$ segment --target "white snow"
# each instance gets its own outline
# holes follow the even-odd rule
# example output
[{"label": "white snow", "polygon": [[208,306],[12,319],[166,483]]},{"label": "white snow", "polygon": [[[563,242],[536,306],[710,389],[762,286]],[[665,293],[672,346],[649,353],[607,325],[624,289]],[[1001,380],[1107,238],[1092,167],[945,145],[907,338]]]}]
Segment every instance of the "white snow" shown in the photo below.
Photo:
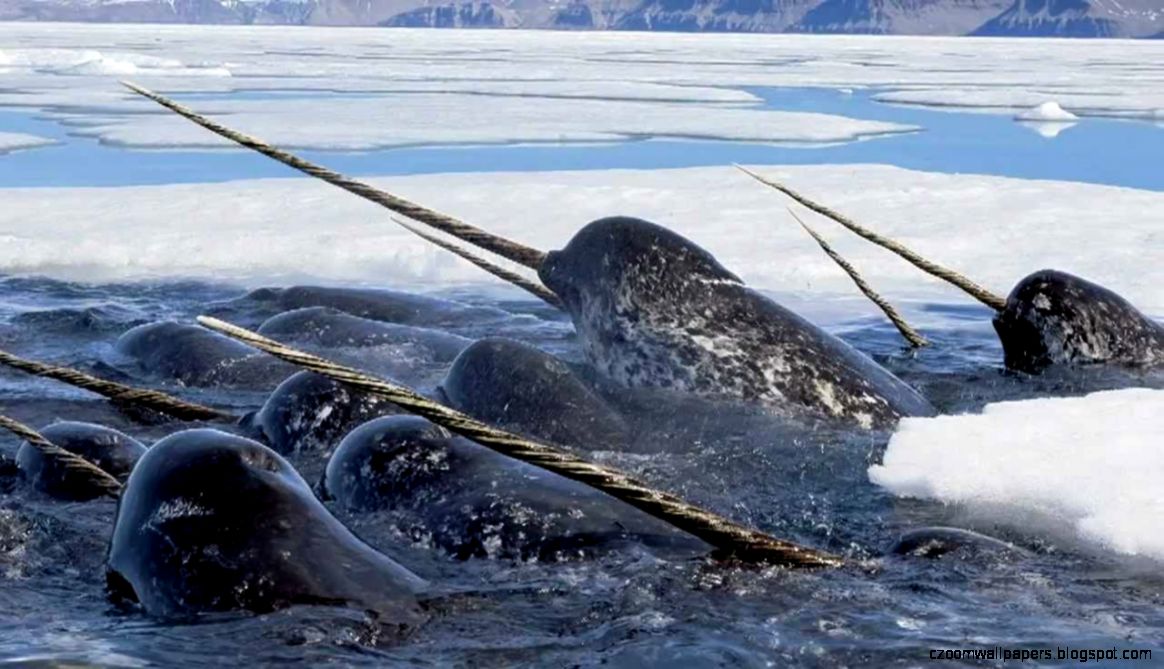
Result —
[{"label": "white snow", "polygon": [[1016,115],[1015,119],[1021,121],[1043,122],[1048,123],[1071,122],[1077,121],[1079,117],[1076,115],[1063,109],[1057,101],[1047,101],[1035,106]]},{"label": "white snow", "polygon": [[61,68],[58,72],[71,74],[94,75],[107,75],[114,76],[138,74],[139,70],[137,66],[125,60],[100,56],[91,60],[87,60],[76,64]]},{"label": "white snow", "polygon": [[[26,76],[33,76],[47,83],[53,79],[50,75],[83,75],[101,77],[89,85],[109,85],[102,77],[132,75],[189,77],[216,76],[230,76],[229,70],[222,66],[208,65],[186,65],[176,59],[126,51],[111,53],[93,49],[66,48],[62,47],[27,49],[14,49],[7,53],[0,53],[0,64],[19,69]],[[77,81],[62,81],[65,87],[77,87]]]},{"label": "white snow", "polygon": [[[1052,85],[1042,84],[1025,85],[1020,83],[991,86],[985,83],[968,86],[957,85],[911,86],[876,93],[873,98],[882,102],[937,107],[984,113],[1013,114],[1040,104],[1050,97],[1055,97],[1060,104],[1069,106],[1079,116],[1151,119],[1154,107],[1164,103],[1164,89],[1155,81],[1144,91],[1133,91],[1117,88],[1102,81],[1093,81],[1086,74],[1073,83],[1067,74],[1062,74],[1062,80]],[[1119,86],[1135,86],[1133,78],[1117,75],[1123,83]],[[1148,76],[1154,78],[1154,74],[1149,71]]]},{"label": "white snow", "polygon": [[[439,94],[415,94],[390,103],[380,98],[287,99],[274,103],[268,100],[212,102],[196,106],[213,110],[221,118],[228,118],[231,126],[285,147],[357,150],[436,143],[445,145],[517,142],[607,142],[647,136],[657,138],[725,139],[775,143],[829,143],[888,133],[914,130],[909,126],[821,114],[754,110],[717,106],[693,108],[690,104],[607,100],[571,100],[550,98],[515,104],[511,97],[482,96],[469,102],[462,96]],[[111,123],[86,127],[76,133],[99,137],[107,143],[137,147],[179,146],[186,147],[230,147],[230,143],[173,115],[152,114],[144,118],[118,118]],[[151,111],[152,102],[141,101],[140,108]]]},{"label": "white snow", "polygon": [[1049,398],[991,404],[981,414],[905,419],[891,439],[882,464],[869,468],[870,480],[897,495],[936,500],[961,506],[969,512],[1024,529],[1065,535],[1118,553],[1164,559],[1164,447],[1164,390],[1127,389],[1092,394],[1081,398]]},{"label": "white snow", "polygon": [[[256,283],[297,280],[431,286],[456,284],[499,285],[495,278],[394,226],[385,210],[328,185],[302,177],[225,183],[112,188],[0,188],[0,273],[33,273],[88,280],[186,276]],[[1089,184],[919,172],[881,165],[756,167],[759,172],[777,179],[1003,294],[1026,274],[1050,266],[1106,284],[1152,315],[1164,313],[1164,232],[1164,193]],[[589,220],[616,214],[640,216],[664,224],[702,244],[753,286],[828,304],[823,296],[857,296],[848,278],[828,260],[786,212],[789,199],[727,166],[673,170],[455,174],[369,179],[374,184],[497,233],[544,249],[559,248]],[[805,211],[800,214],[858,267],[873,286],[907,308],[918,301],[972,303],[963,294],[821,218]],[[925,328],[927,311],[908,315]],[[1112,222],[1096,234],[1096,221]],[[856,308],[874,309],[859,299]]]},{"label": "white snow", "polygon": [[56,144],[55,140],[31,134],[19,133],[0,132],[0,154],[15,150],[27,149]]},{"label": "white snow", "polygon": [[[57,112],[62,122],[79,123],[100,112],[106,121],[90,130],[106,140],[142,146],[165,142],[202,147],[212,141],[177,122],[139,115],[149,104],[118,89],[113,77],[128,77],[166,92],[245,92],[228,100],[197,100],[197,108],[230,115],[243,128],[303,147],[358,148],[417,142],[603,141],[641,133],[777,142],[835,142],[904,128],[831,116],[784,115],[764,110],[748,86],[802,86],[844,91],[879,88],[879,99],[915,104],[951,105],[1010,115],[1052,99],[1078,114],[1149,118],[1164,106],[1164,41],[1048,40],[722,34],[705,35],[442,30],[438,41],[426,30],[233,26],[89,25],[18,23],[5,25],[3,104]],[[245,90],[297,90],[294,98],[247,99]]]}]

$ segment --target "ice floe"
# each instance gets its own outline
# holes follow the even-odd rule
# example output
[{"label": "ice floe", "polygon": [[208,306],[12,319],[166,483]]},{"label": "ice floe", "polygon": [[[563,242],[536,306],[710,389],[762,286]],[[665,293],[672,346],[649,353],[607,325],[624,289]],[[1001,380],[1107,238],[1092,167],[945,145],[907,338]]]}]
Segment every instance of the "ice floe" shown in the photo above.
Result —
[{"label": "ice floe", "polygon": [[[967,108],[1010,115],[1052,99],[1081,116],[1152,117],[1164,102],[1164,42],[825,36],[702,35],[443,30],[438,42],[425,30],[202,26],[133,26],[8,24],[5,29],[5,87],[0,104],[54,110],[63,122],[82,123],[95,109],[109,118],[91,131],[110,141],[152,146],[163,140],[152,119],[138,128],[126,119],[141,115],[143,104],[118,90],[114,77],[129,77],[168,92],[238,93],[229,99],[200,100],[199,108],[235,114],[255,132],[277,126],[299,146],[307,146],[311,134],[322,133],[317,148],[369,147],[416,141],[439,142],[596,141],[652,134],[656,123],[662,135],[781,142],[835,142],[898,129],[834,116],[783,117],[763,108],[750,87],[805,86],[837,90],[878,89],[877,98],[889,102]],[[297,94],[274,101],[255,95],[265,90]],[[345,128],[328,132],[328,120],[337,112]],[[405,128],[396,138],[384,127],[388,120]],[[175,140],[187,145],[206,145],[185,133]],[[612,118],[642,122],[612,124]]]},{"label": "ice floe", "polygon": [[4,153],[9,151],[27,149],[56,144],[55,140],[35,135],[20,133],[0,132],[0,153]]},{"label": "ice floe", "polygon": [[[506,97],[482,96],[469,103],[461,96],[442,94],[415,94],[388,101],[380,98],[336,98],[321,100],[214,101],[198,106],[228,115],[233,126],[285,147],[339,150],[366,150],[398,146],[554,142],[608,142],[642,138],[721,139],[768,143],[829,143],[915,130],[912,126],[876,121],[866,121],[825,114],[742,109],[722,106],[697,107],[680,103],[544,98],[534,102]],[[134,147],[218,147],[230,144],[176,116],[152,114],[143,118],[119,118],[113,123],[86,127],[76,133],[101,138],[105,143]],[[152,111],[153,102],[140,101],[139,110]]]},{"label": "ice floe", "polygon": [[[97,280],[183,276],[243,281],[306,280],[418,285],[497,284],[496,280],[392,224],[384,210],[330,186],[303,177],[222,183],[110,188],[0,188],[0,273],[33,273]],[[760,166],[759,170],[944,264],[963,271],[1003,295],[1024,275],[1048,267],[1069,271],[1109,286],[1149,313],[1164,314],[1164,234],[1164,193],[1090,184],[920,172],[880,165]],[[849,279],[827,259],[784,209],[791,201],[729,167],[668,170],[444,174],[368,179],[375,184],[508,237],[545,249],[559,248],[589,220],[620,213],[652,219],[696,240],[755,287],[808,296],[856,296]],[[806,212],[802,214],[884,294],[907,305],[922,302],[970,302],[961,293],[829,222]],[[1109,222],[1097,235],[1096,221]]]},{"label": "ice floe", "polygon": [[1071,112],[1065,110],[1055,101],[1047,101],[1035,106],[1016,115],[1015,120],[1023,121],[1049,123],[1072,122],[1077,121],[1079,117]]},{"label": "ice floe", "polygon": [[870,480],[897,495],[957,504],[975,514],[1023,529],[1061,534],[1120,553],[1164,559],[1164,498],[1159,487],[1164,475],[1164,450],[1160,441],[1164,431],[1164,390],[1127,389],[1097,393],[1079,398],[1048,398],[990,404],[980,414],[905,419],[892,437],[882,463],[869,468]]},{"label": "ice floe", "polygon": [[[230,76],[229,70],[221,65],[189,65],[173,58],[156,56],[128,51],[109,52],[100,50],[54,47],[38,49],[14,49],[0,55],[0,65],[8,66],[25,75],[38,75],[48,83],[52,75],[81,75],[99,77],[134,75],[188,77],[215,76]],[[76,87],[77,81],[62,82],[67,87]],[[104,79],[98,79],[97,85],[109,85]]]}]

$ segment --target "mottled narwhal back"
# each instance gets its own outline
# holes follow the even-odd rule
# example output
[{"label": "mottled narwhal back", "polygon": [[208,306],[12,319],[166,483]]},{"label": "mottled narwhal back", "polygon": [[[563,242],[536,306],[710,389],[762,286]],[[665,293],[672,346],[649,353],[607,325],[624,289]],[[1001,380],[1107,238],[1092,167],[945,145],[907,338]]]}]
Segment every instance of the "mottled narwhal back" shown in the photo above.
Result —
[{"label": "mottled narwhal back", "polygon": [[545,284],[561,297],[571,315],[588,358],[601,373],[629,387],[661,387],[708,396],[733,398],[833,417],[868,427],[890,425],[903,415],[929,415],[933,409],[919,394],[860,352],[747,286],[698,245],[663,227],[634,218],[605,218],[588,224],[560,251],[550,253],[538,273]]},{"label": "mottled narwhal back", "polygon": [[562,561],[595,556],[634,543],[686,556],[705,553],[707,544],[591,487],[500,454],[474,442],[453,435],[416,415],[376,418],[348,433],[327,464],[324,485],[337,504],[351,511],[388,511],[402,534],[439,547],[458,558],[483,557]]},{"label": "mottled narwhal back", "polygon": [[1004,349],[1005,363],[1008,368],[1029,372],[1037,372],[1051,365],[1070,364],[1110,363],[1136,366],[1164,364],[1164,326],[1148,318],[1122,297],[1108,289],[1067,273],[1053,270],[1043,270],[1028,276],[1018,283],[1008,297],[1005,308],[993,321]]}]

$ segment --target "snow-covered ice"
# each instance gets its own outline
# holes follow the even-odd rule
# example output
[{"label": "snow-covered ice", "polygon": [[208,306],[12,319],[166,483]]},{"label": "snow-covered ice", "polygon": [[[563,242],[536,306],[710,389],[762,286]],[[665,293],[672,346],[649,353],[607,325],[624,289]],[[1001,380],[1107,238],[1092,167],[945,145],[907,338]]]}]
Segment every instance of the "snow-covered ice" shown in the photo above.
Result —
[{"label": "snow-covered ice", "polygon": [[[420,285],[498,283],[476,268],[394,226],[385,210],[328,185],[304,177],[222,183],[110,188],[46,188],[0,189],[0,273],[41,273],[66,278],[97,280],[182,276],[244,281],[305,280]],[[1024,275],[1048,266],[1076,273],[1112,288],[1149,313],[1164,314],[1164,234],[1164,193],[1089,184],[919,172],[881,165],[759,167],[755,169],[823,202],[1004,294]],[[669,170],[445,174],[369,179],[372,183],[500,234],[546,249],[559,248],[587,221],[615,214],[640,216],[664,224],[702,244],[751,284],[774,291],[807,295],[855,296],[855,289],[786,212],[790,200],[730,167]],[[803,211],[803,215],[883,293],[897,301],[970,302],[963,294],[825,220]],[[1097,235],[1096,221],[1111,223]]]},{"label": "snow-covered ice", "polygon": [[952,503],[998,522],[1069,535],[1119,553],[1164,559],[1164,447],[1164,390],[1128,389],[1096,393],[1082,398],[1044,398],[988,405],[981,414],[906,419],[900,423],[880,464],[869,468],[870,480],[897,495]]},{"label": "snow-covered ice", "polygon": [[35,135],[20,133],[0,132],[0,153],[16,150],[27,149],[56,144],[55,140]]},{"label": "snow-covered ice", "polygon": [[[382,99],[336,98],[328,100],[233,101],[204,103],[198,106],[230,119],[231,126],[288,148],[359,150],[438,143],[446,145],[520,142],[612,142],[644,137],[682,139],[722,139],[777,143],[829,143],[916,129],[908,125],[851,119],[824,114],[750,110],[719,106],[693,107],[680,103],[544,98],[536,103],[515,104],[510,97],[483,96],[469,103],[459,96],[418,94],[387,105]],[[77,134],[99,137],[107,143],[135,147],[167,146],[200,147],[232,146],[226,141],[176,116],[152,114],[146,118],[122,119],[77,130]],[[141,100],[142,109],[154,104]]]},{"label": "snow-covered ice", "polygon": [[187,65],[173,58],[150,55],[121,50],[115,53],[109,53],[94,49],[72,48],[62,45],[48,48],[15,49],[0,53],[0,65],[8,66],[24,74],[55,75],[81,75],[97,77],[131,75],[188,77],[193,76],[230,76],[229,70],[219,65]]},{"label": "snow-covered ice", "polygon": [[[199,100],[198,108],[234,114],[239,125],[305,146],[321,148],[368,147],[413,142],[587,141],[636,136],[683,136],[777,142],[836,142],[903,128],[830,116],[783,116],[764,108],[748,87],[803,86],[843,90],[877,87],[880,100],[927,105],[955,106],[1011,115],[1053,98],[1076,114],[1149,118],[1164,106],[1164,42],[769,35],[706,35],[443,30],[436,41],[428,31],[399,29],[31,24],[6,24],[2,64],[6,72],[0,104],[55,111],[63,122],[82,123],[96,112],[109,118],[91,131],[108,140],[145,146],[165,142],[204,146],[207,138],[155,119],[131,124],[147,104],[118,89],[115,77],[129,77],[166,92],[245,92],[229,100]],[[261,100],[248,93],[275,89],[299,91],[299,99]]]},{"label": "snow-covered ice", "polygon": [[1016,115],[1015,119],[1021,121],[1041,122],[1048,123],[1071,122],[1077,121],[1079,117],[1071,112],[1065,110],[1055,101],[1047,101],[1035,106]]}]

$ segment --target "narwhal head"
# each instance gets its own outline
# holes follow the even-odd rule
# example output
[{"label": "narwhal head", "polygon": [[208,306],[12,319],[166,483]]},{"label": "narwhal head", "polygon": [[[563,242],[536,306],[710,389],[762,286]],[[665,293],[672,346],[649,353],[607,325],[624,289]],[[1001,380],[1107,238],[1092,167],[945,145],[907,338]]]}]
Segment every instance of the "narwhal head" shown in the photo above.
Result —
[{"label": "narwhal head", "polygon": [[692,283],[721,281],[740,282],[738,277],[724,268],[710,253],[684,237],[662,226],[632,217],[610,217],[593,221],[582,228],[562,250],[548,253],[537,272],[543,283],[562,298],[568,310],[573,313],[584,309],[589,302],[622,300],[624,308],[643,308],[673,299],[676,293]]},{"label": "narwhal head", "polygon": [[111,590],[137,600],[149,614],[161,617],[185,617],[204,613],[241,610],[263,612],[297,604],[336,604],[371,609],[405,624],[417,616],[415,594],[425,585],[421,579],[358,539],[330,514],[291,465],[273,450],[248,439],[207,428],[178,432],[158,442],[142,456],[126,484],[120,500],[107,558],[107,575]]},{"label": "narwhal head", "polygon": [[1112,362],[1128,364],[1147,364],[1164,352],[1164,329],[1149,319],[1125,299],[1109,289],[1068,273],[1052,270],[1041,270],[1022,279],[1009,294],[1004,309],[992,320],[1003,347],[1006,366],[1011,369],[1034,373],[1052,365]]}]

